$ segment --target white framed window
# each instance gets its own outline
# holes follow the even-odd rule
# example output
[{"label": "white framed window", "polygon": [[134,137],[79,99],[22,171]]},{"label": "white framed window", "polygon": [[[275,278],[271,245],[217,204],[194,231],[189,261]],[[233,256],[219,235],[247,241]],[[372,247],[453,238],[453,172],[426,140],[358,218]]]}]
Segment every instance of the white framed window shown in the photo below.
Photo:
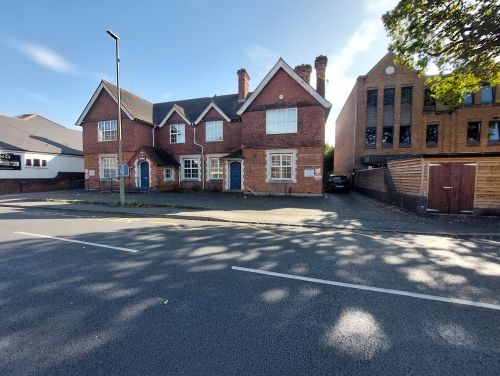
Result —
[{"label": "white framed window", "polygon": [[223,177],[223,172],[222,161],[220,158],[216,158],[212,157],[213,158],[209,158],[209,179],[217,180],[218,179],[222,179]]},{"label": "white framed window", "polygon": [[102,121],[98,122],[98,141],[100,142],[111,141],[116,141],[117,139],[117,121],[115,120],[112,120],[108,121]]},{"label": "white framed window", "polygon": [[115,157],[101,157],[101,161],[100,165],[101,169],[101,178],[104,179],[111,179],[116,178],[117,174],[117,158]]},{"label": "white framed window", "polygon": [[38,158],[26,158],[25,161],[25,166],[29,167],[46,168],[47,168],[47,160]]},{"label": "white framed window", "polygon": [[185,124],[171,124],[170,127],[170,143],[172,144],[181,143],[185,143]]},{"label": "white framed window", "polygon": [[292,159],[293,155],[290,153],[284,154],[273,153],[271,156],[271,180],[292,180]]},{"label": "white framed window", "polygon": [[164,181],[174,181],[175,179],[174,173],[174,169],[170,167],[166,167],[168,168],[164,168]]},{"label": "white framed window", "polygon": [[181,160],[182,166],[182,178],[188,180],[199,180],[200,176],[200,166],[199,159],[191,158],[185,158]]},{"label": "white framed window", "polygon": [[32,166],[32,159],[28,158],[25,160],[25,165],[28,166]]},{"label": "white framed window", "polygon": [[207,121],[206,124],[206,142],[210,142],[221,141],[223,140],[223,122],[221,121]]},{"label": "white framed window", "polygon": [[296,149],[278,149],[274,150],[266,150],[266,183],[279,182],[296,183],[297,165],[297,153]]},{"label": "white framed window", "polygon": [[297,108],[286,108],[288,109],[268,110],[266,112],[266,134],[276,134],[297,133]]}]

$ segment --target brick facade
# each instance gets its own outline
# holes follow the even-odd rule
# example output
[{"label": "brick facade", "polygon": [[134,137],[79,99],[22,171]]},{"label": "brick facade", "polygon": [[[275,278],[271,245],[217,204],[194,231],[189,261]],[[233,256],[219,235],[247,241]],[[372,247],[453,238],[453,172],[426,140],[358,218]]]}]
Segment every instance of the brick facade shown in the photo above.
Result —
[{"label": "brick facade", "polygon": [[[355,85],[336,121],[336,143],[334,163],[334,172],[339,173],[349,173],[354,169],[360,169],[367,168],[367,164],[362,163],[363,157],[370,155],[381,155],[385,156],[400,155],[413,155],[443,153],[500,152],[500,143],[488,143],[488,126],[489,122],[500,118],[500,88],[496,87],[496,97],[493,104],[481,105],[479,101],[479,95],[475,95],[475,104],[461,106],[453,111],[447,111],[437,103],[436,111],[424,112],[424,99],[425,77],[420,77],[417,73],[395,64],[393,55],[388,54],[375,65],[367,75],[358,77]],[[401,87],[413,86],[411,125],[412,140],[410,146],[400,145]],[[384,110],[384,88],[395,88],[393,142],[393,146],[383,146],[382,141],[382,134]],[[377,89],[376,145],[372,147],[365,144],[366,121],[367,111],[367,93],[368,89]],[[481,132],[480,143],[476,145],[467,145],[467,133],[468,121],[481,121]],[[427,124],[438,124],[438,145],[427,146],[426,141],[426,128]],[[387,66],[395,67],[395,72],[389,75],[384,71]]]},{"label": "brick facade", "polygon": [[[222,114],[212,107],[196,125],[191,118],[186,121],[184,111],[182,116],[175,110],[168,119],[162,118],[154,125],[131,119],[122,111],[122,120],[124,161],[128,162],[131,178],[127,179],[130,186],[139,185],[140,163],[145,160],[149,163],[150,187],[158,190],[187,189],[217,191],[229,190],[231,186],[230,179],[230,164],[235,161],[241,164],[241,190],[262,194],[306,194],[317,195],[322,193],[322,181],[319,177],[323,172],[323,156],[325,125],[329,109],[296,81],[301,79],[280,68],[258,94],[241,116],[233,116],[227,122],[227,113]],[[100,158],[104,155],[117,155],[118,141],[98,142],[97,122],[105,120],[112,120],[116,118],[116,101],[103,89],[83,119],[83,132],[85,169],[94,171],[95,180],[100,176]],[[297,108],[297,132],[288,134],[266,134],[266,110]],[[294,180],[272,181],[269,177],[270,165],[269,150],[277,152],[293,152]],[[164,166],[149,160],[138,152],[142,146],[153,146],[153,128],[154,130],[154,147],[164,150],[178,161],[180,165],[171,166],[175,179],[171,181],[164,181]],[[207,121],[223,121],[223,140],[208,142],[206,138],[206,125]],[[183,174],[183,158],[194,158],[201,164],[198,178],[187,180]],[[232,153],[238,153],[233,159],[221,159],[222,169],[222,177],[210,180],[209,168],[209,158],[220,158]],[[170,143],[170,128],[171,124],[184,124],[186,140],[182,143]],[[240,89],[244,89],[242,78],[248,79],[248,74],[239,71]],[[234,104],[240,107],[244,102],[240,101]]]}]

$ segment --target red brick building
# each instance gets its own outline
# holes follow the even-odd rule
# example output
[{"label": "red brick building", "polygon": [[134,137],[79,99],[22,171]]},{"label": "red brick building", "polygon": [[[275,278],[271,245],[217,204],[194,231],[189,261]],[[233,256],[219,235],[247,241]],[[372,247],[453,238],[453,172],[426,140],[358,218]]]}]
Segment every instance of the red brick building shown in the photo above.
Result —
[{"label": "red brick building", "polygon": [[[126,183],[129,189],[188,189],[230,191],[248,191],[258,194],[317,195],[322,194],[323,153],[326,121],[331,105],[325,98],[325,75],[327,59],[324,55],[315,59],[317,78],[317,91],[310,85],[311,65],[300,65],[293,70],[284,60],[280,59],[253,92],[249,92],[249,76],[244,69],[238,70],[238,94],[191,99],[154,104],[121,88],[124,162],[128,164],[131,173]],[[95,188],[116,183],[117,149],[117,87],[108,82],[102,81],[76,123],[83,127],[83,149],[89,188]]]},{"label": "red brick building", "polygon": [[388,53],[366,75],[358,77],[355,84],[336,121],[334,172],[353,175],[355,186],[364,192],[421,213],[434,211],[456,213],[465,212],[488,213],[500,213],[500,89],[486,85],[480,92],[464,97],[464,103],[451,111],[432,100],[425,86],[425,78],[403,66],[394,63],[395,55]]}]

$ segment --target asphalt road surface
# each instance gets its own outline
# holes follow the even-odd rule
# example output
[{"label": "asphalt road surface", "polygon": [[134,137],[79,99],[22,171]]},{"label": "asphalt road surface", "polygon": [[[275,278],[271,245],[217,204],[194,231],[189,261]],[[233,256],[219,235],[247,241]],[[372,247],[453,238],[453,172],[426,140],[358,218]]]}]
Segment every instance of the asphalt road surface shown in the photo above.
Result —
[{"label": "asphalt road surface", "polygon": [[413,235],[392,235],[367,232],[329,231],[283,227],[259,227],[219,223],[151,218],[124,218],[0,208],[0,375],[486,375],[498,375],[500,367],[500,241],[484,239],[459,239]]}]

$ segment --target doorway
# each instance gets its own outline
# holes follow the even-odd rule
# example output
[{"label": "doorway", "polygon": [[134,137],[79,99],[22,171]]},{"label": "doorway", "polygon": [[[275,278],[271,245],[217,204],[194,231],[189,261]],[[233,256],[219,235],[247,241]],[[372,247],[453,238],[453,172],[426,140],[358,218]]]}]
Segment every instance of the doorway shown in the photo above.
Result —
[{"label": "doorway", "polygon": [[230,180],[229,189],[232,190],[241,190],[241,162],[233,161],[234,162],[230,162]]},{"label": "doorway", "polygon": [[428,198],[428,210],[443,213],[450,213],[454,214],[461,213],[469,213],[473,212],[475,188],[476,167],[476,163],[444,163],[442,164],[429,164],[429,171]]}]

